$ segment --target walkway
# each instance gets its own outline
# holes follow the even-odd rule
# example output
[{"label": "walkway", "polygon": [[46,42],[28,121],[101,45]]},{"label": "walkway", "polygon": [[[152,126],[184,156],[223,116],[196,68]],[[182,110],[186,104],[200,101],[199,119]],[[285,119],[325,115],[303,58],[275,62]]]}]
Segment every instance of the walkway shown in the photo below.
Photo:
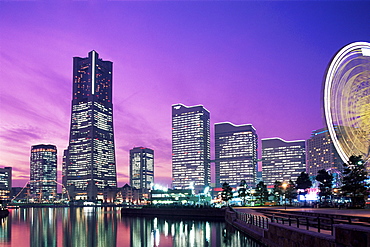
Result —
[{"label": "walkway", "polygon": [[242,213],[268,217],[277,223],[293,226],[298,228],[330,235],[333,234],[333,224],[338,224],[342,223],[347,224],[353,224],[365,226],[370,226],[370,209],[348,209],[326,208],[302,208],[288,207],[286,210],[285,207],[237,207],[233,208],[238,212]]}]

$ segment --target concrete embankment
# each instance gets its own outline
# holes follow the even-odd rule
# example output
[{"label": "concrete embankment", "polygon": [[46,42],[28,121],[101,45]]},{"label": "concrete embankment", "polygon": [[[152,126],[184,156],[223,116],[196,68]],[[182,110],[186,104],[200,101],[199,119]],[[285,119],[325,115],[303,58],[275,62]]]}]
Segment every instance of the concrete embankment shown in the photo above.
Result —
[{"label": "concrete embankment", "polygon": [[200,219],[215,220],[223,220],[225,213],[225,209],[213,208],[198,208],[164,207],[155,208],[155,207],[145,207],[141,208],[122,208],[121,213],[122,215],[133,216],[145,216],[162,217],[193,218]]},{"label": "concrete embankment", "polygon": [[370,227],[342,224],[333,224],[333,235],[325,234],[301,229],[291,226],[270,222],[267,225],[263,224],[262,227],[237,218],[237,212],[230,209],[227,209],[225,213],[225,220],[239,230],[254,238],[264,244],[271,247],[289,247],[293,246],[306,247],[315,247],[319,246],[322,247],[370,247]]}]

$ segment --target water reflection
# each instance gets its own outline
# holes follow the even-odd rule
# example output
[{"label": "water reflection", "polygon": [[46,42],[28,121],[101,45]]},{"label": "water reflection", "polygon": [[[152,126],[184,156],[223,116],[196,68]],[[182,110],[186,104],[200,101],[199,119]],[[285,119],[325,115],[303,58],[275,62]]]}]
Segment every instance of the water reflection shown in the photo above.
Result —
[{"label": "water reflection", "polygon": [[216,247],[220,246],[231,247],[258,247],[262,246],[234,229],[226,226],[224,222],[211,222],[205,221],[131,217],[121,217],[119,208],[103,208],[85,207],[83,208],[33,208],[12,210],[9,217],[0,220],[0,245],[21,247],[20,246],[44,247],[80,246],[102,247],[110,246],[151,247]]},{"label": "water reflection", "polygon": [[216,247],[220,246],[235,247],[262,247],[262,245],[242,234],[230,226],[226,226],[224,222],[213,222],[189,220],[173,220],[153,218],[124,218],[125,223],[130,225],[131,232],[130,237],[130,247],[138,247],[151,246],[155,247],[160,246],[171,247]]}]

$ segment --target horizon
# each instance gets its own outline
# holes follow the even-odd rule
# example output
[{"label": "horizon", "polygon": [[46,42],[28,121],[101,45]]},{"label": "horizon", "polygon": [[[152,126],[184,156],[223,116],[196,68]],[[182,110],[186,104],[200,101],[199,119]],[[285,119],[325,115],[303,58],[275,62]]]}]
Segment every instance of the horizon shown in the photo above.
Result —
[{"label": "horizon", "polygon": [[61,170],[63,151],[68,147],[72,94],[72,57],[86,57],[89,51],[96,50],[102,60],[113,62],[113,110],[117,175],[118,187],[129,182],[129,150],[135,147],[146,147],[154,149],[155,183],[171,187],[171,105],[181,103],[188,106],[201,105],[210,111],[211,127],[211,160],[214,156],[214,123],[230,122],[235,125],[252,124],[257,133],[261,151],[261,139],[280,138],[287,141],[307,140],[313,131],[324,127],[321,109],[321,88],[326,69],[336,52],[349,43],[356,41],[370,41],[370,17],[366,12],[370,7],[370,2],[254,2],[110,2],[22,2],[2,1],[0,5],[1,33],[5,34],[0,40],[1,85],[0,132],[0,167],[13,167],[13,187],[23,186],[29,179],[29,163],[31,146],[43,143],[56,145],[58,150],[58,181],[61,181]]}]

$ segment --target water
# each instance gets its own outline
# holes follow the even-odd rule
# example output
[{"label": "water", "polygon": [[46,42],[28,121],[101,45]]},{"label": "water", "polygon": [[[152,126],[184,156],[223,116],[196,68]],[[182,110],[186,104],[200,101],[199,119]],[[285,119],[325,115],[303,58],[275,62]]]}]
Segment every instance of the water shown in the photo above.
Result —
[{"label": "water", "polygon": [[9,216],[0,221],[0,246],[28,247],[60,247],[64,246],[83,247],[127,246],[134,247],[215,247],[263,247],[261,245],[223,222],[188,220],[176,220],[156,218],[122,217],[119,208],[103,208],[86,207],[82,208],[33,208],[11,209]]}]

